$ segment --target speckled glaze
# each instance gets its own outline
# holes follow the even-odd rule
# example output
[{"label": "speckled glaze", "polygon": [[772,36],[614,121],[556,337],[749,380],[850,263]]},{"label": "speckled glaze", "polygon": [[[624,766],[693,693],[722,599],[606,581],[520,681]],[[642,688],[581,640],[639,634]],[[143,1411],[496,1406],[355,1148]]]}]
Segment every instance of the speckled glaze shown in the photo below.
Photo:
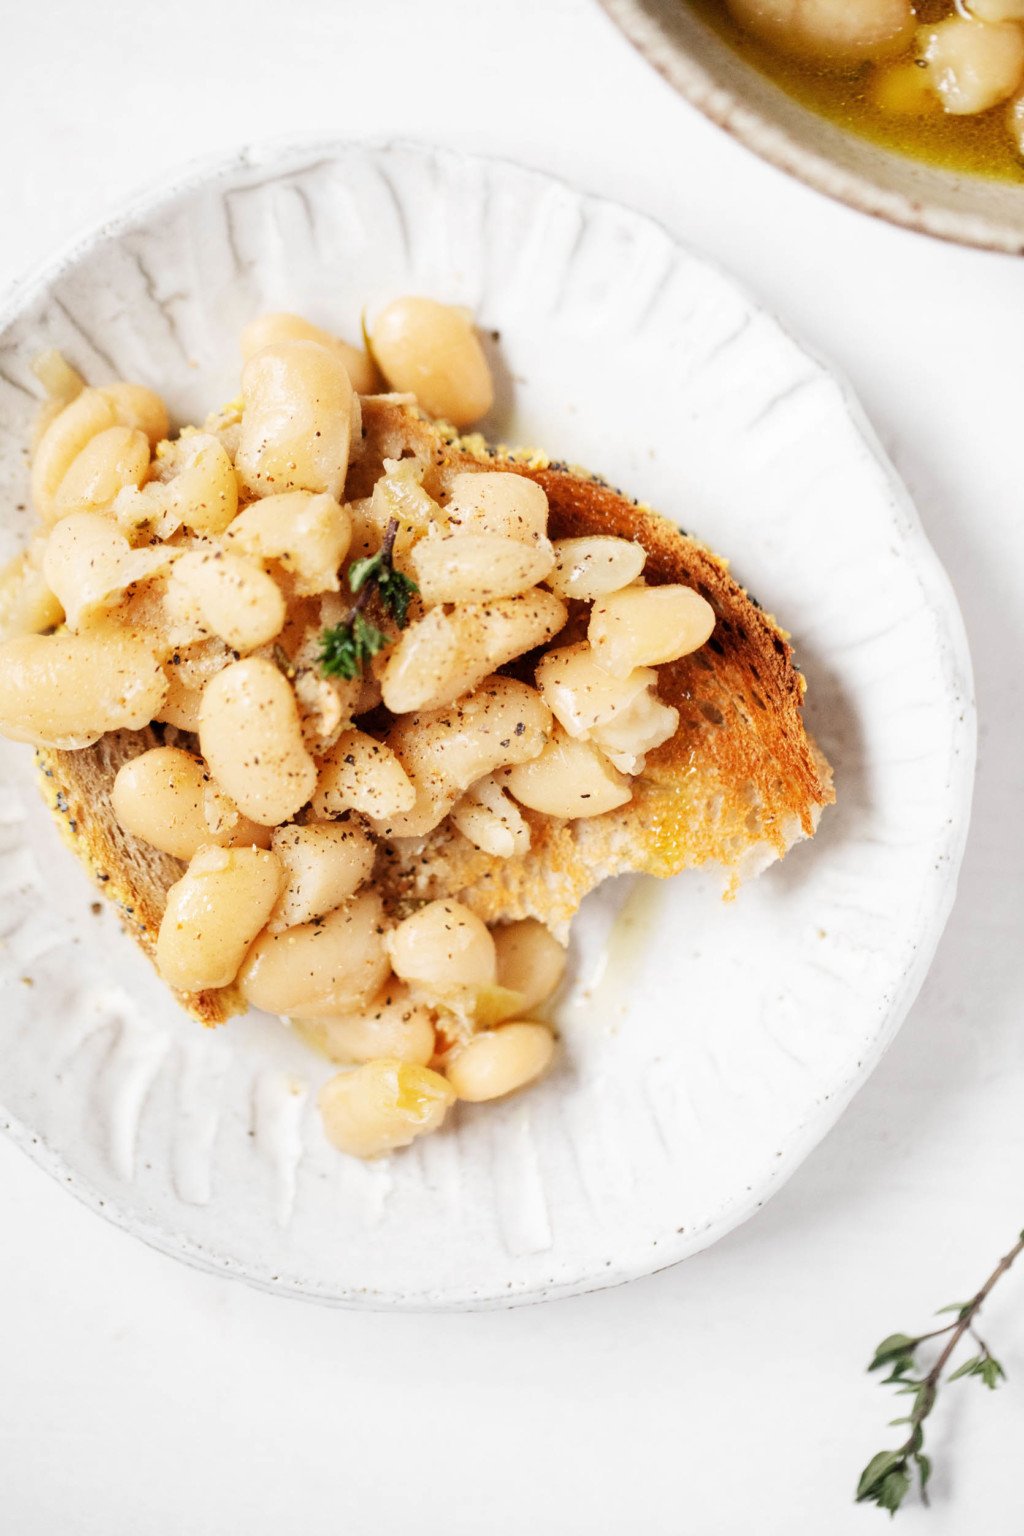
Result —
[{"label": "speckled glaze", "polygon": [[899,155],[846,131],[801,105],[741,58],[680,0],[599,0],[605,11],[664,78],[706,115],[759,155],[829,196],[894,223],[944,239],[1014,254],[1024,253],[1024,186],[959,173]]},{"label": "speckled glaze", "polygon": [[409,145],[322,145],[245,152],[141,201],[21,287],[0,316],[0,497],[5,555],[27,532],[25,446],[35,402],[29,361],[53,344],[96,381],[120,373],[160,387],[183,419],[236,392],[238,329],[260,309],[289,307],[357,336],[361,309],[413,290],[468,304],[502,340],[494,435],[542,446],[609,476],[732,557],[737,574],[790,628],[809,683],[808,720],[835,766],[839,800],[814,839],[726,904],[713,874],[608,886],[591,898],[575,931],[570,974],[556,1013],[564,1042],[555,1072],[534,1091],[501,1105],[460,1108],[442,1133],[381,1164],[360,1165],[326,1146],[313,1103],[328,1068],[274,1020],[257,1014],[205,1033],[180,1012],[62,846],[36,794],[29,750],[0,745],[0,1122],[36,1160],[91,1206],[170,1254],[277,1292],[356,1307],[461,1308],[535,1301],[627,1280],[699,1251],[755,1211],[819,1141],[890,1041],[921,983],[951,903],[968,819],[975,742],[969,659],[956,602],[908,500],[846,389],[735,285],[644,217],[515,166]]}]

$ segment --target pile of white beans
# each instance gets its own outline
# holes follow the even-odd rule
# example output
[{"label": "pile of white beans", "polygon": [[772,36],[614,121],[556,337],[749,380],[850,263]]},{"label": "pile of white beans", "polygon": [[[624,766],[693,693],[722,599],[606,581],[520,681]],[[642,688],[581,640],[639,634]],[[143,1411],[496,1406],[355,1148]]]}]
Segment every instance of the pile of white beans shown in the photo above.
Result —
[{"label": "pile of white beans", "polygon": [[931,106],[956,116],[972,116],[1005,104],[1007,128],[1019,151],[1024,152],[1024,0],[956,0],[941,19],[918,25],[912,0],[726,0],[732,16],[756,36],[789,55],[842,69],[872,60],[878,66],[869,88],[874,104],[893,113],[923,113]]},{"label": "pile of white beans", "polygon": [[[361,398],[386,384],[460,427],[474,422],[492,403],[490,370],[469,316],[428,299],[406,297],[388,306],[371,331],[372,358],[293,315],[265,315],[244,332],[241,399],[172,439],[165,405],[150,389],[127,383],[91,388],[54,353],[36,365],[49,394],[31,462],[38,534],[0,579],[0,731],[17,740],[75,751],[111,732],[163,722],[165,742],[125,763],[112,786],[112,811],[123,829],[185,865],[169,892],[156,947],[156,967],[170,986],[185,994],[237,985],[247,1002],[284,1018],[344,1070],[327,1082],[319,1099],[327,1137],[345,1152],[366,1157],[388,1152],[439,1126],[452,1102],[496,1099],[539,1077],[553,1057],[553,1032],[535,1013],[560,985],[566,952],[541,923],[529,920],[490,929],[459,900],[434,900],[403,916],[386,912],[373,873],[390,840],[422,838],[444,823],[496,859],[529,850],[532,815],[579,820],[626,805],[648,754],[676,732],[678,712],[657,698],[658,666],[703,646],[715,623],[709,603],[685,585],[645,586],[641,546],[608,536],[551,540],[545,491],[517,472],[462,472],[434,499],[423,484],[427,466],[413,457],[385,461],[369,495],[345,501],[347,474],[361,452]],[[378,550],[395,521],[394,565],[418,584],[407,625],[354,682],[324,675],[319,663],[320,635],[348,612],[350,563]],[[532,685],[498,670],[543,646]],[[573,640],[550,647],[571,617]]]}]

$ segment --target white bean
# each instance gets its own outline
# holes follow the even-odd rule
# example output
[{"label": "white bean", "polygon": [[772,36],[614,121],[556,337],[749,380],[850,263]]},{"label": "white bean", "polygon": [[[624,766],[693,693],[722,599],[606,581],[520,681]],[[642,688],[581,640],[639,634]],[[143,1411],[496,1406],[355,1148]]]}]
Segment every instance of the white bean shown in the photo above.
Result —
[{"label": "white bean", "polygon": [[420,836],[436,827],[468,787],[500,768],[538,756],[553,725],[550,712],[536,691],[518,680],[492,676],[477,691],[450,708],[403,717],[393,728],[387,739],[416,788],[416,801],[411,811],[375,822],[376,829],[390,836]]},{"label": "white bean", "polygon": [[633,796],[629,780],[612,765],[598,749],[589,742],[574,740],[560,731],[533,761],[508,769],[507,780],[511,792],[521,804],[550,816],[570,820],[594,817],[626,804]]},{"label": "white bean", "polygon": [[265,497],[252,503],[235,518],[225,537],[225,546],[241,554],[279,562],[283,570],[293,577],[296,596],[304,596],[339,590],[339,570],[349,549],[352,530],[351,515],[331,495],[295,492]]},{"label": "white bean", "polygon": [[554,1038],[549,1026],[535,1022],[514,1022],[474,1035],[445,1068],[447,1077],[458,1098],[470,1102],[484,1102],[507,1095],[535,1080],[548,1068],[554,1053]]},{"label": "white bean", "polygon": [[0,732],[13,740],[73,750],[89,746],[109,730],[141,728],[155,718],[169,687],[158,658],[147,644],[127,633],[100,631],[87,634],[27,635],[0,644]]},{"label": "white bean", "polygon": [[99,390],[85,389],[56,415],[39,439],[32,462],[31,479],[32,496],[36,509],[44,523],[51,523],[57,515],[56,497],[59,486],[74,461],[94,436],[117,424],[114,406]]},{"label": "white bean", "polygon": [[195,532],[210,535],[221,533],[230,526],[238,510],[238,479],[229,455],[216,437],[207,433],[195,433],[179,440],[184,457],[178,472],[166,483],[165,493],[169,520],[175,526],[181,525]]},{"label": "white bean", "polygon": [[228,849],[204,846],[195,854],[183,878],[170,887],[157,941],[156,964],[161,977],[173,987],[188,992],[231,985],[252,941],[264,925],[277,900],[282,878],[281,865],[272,853],[258,849]]},{"label": "white bean", "polygon": [[366,353],[299,316],[288,312],[276,312],[262,315],[252,321],[243,329],[240,340],[242,355],[245,361],[266,347],[282,341],[295,340],[315,341],[337,352],[348,373],[354,390],[361,394],[372,393],[379,389],[381,380],[373,363]]},{"label": "white bean", "polygon": [[49,587],[64,608],[69,628],[77,628],[120,599],[127,587],[160,574],[177,557],[177,551],[166,546],[155,545],[135,550],[113,520],[101,512],[79,512],[63,517],[52,529],[43,556],[43,574]]},{"label": "white bean", "polygon": [[205,628],[222,639],[234,650],[244,653],[257,649],[277,636],[284,625],[286,612],[284,598],[276,583],[262,568],[246,558],[218,550],[186,551],[175,563],[171,581],[181,584],[196,603]]},{"label": "white bean", "polygon": [[595,659],[602,668],[617,678],[624,679],[637,667],[651,667],[678,659],[695,651],[706,643],[714,629],[715,615],[711,605],[693,589],[685,585],[669,584],[656,587],[629,587],[600,600],[593,605],[588,633]]},{"label": "white bean", "polygon": [[734,19],[765,41],[797,56],[808,56],[825,65],[841,67],[864,60],[885,57],[901,51],[912,35],[914,16],[911,0],[726,0]]},{"label": "white bean", "polygon": [[254,355],[245,365],[242,376],[244,406],[236,464],[246,488],[260,496],[298,490],[326,493],[340,501],[348,468],[354,392],[346,369],[335,351],[312,341],[294,340],[271,345]]},{"label": "white bean", "polygon": [[646,551],[639,543],[611,536],[588,536],[556,540],[554,544],[555,564],[545,580],[548,587],[562,597],[590,601],[631,584],[641,575],[646,559]]},{"label": "white bean", "polygon": [[547,1000],[561,984],[567,961],[566,949],[543,924],[533,918],[496,926],[492,931],[497,957],[497,984],[521,996],[519,1012],[527,1014]]},{"label": "white bean", "polygon": [[107,428],[93,436],[71,462],[57,489],[54,499],[54,508],[57,518],[76,512],[102,512],[110,509],[118,493],[128,486],[140,487],[150,466],[149,441],[141,431],[120,425]]},{"label": "white bean", "polygon": [[493,940],[483,921],[465,905],[453,900],[436,900],[425,905],[391,931],[386,940],[394,972],[412,987],[431,997],[444,998],[486,987],[494,987],[496,980],[496,954]]},{"label": "white bean", "polygon": [[653,668],[637,667],[622,677],[614,676],[598,663],[593,649],[586,641],[548,651],[536,665],[535,679],[543,697],[555,717],[569,735],[583,740],[596,727],[606,724],[631,707],[638,696],[643,694],[657,682],[657,675]]},{"label": "white bean", "polygon": [[989,23],[954,15],[922,31],[922,52],[932,86],[940,97],[947,113],[958,115],[974,115],[1014,96],[1024,77],[1024,32],[1015,22]]},{"label": "white bean", "polygon": [[268,1012],[296,1018],[320,1018],[364,1008],[379,991],[389,974],[390,966],[384,944],[383,907],[378,893],[367,891],[320,919],[275,933],[264,933],[251,948],[238,979],[245,998],[253,1005]]},{"label": "white bean", "polygon": [[340,1063],[359,1063],[385,1058],[426,1066],[435,1054],[434,1013],[425,1003],[415,1001],[404,984],[392,978],[380,993],[363,1010],[322,1019],[296,1020],[293,1025],[299,1034],[331,1060]]},{"label": "white bean", "polygon": [[12,559],[0,573],[0,641],[19,635],[41,633],[60,624],[64,617],[63,607],[46,582],[42,567],[45,544],[40,538]]},{"label": "white bean", "polygon": [[189,861],[204,844],[245,847],[270,841],[266,830],[235,814],[224,818],[219,828],[211,827],[208,815],[210,780],[203,764],[191,754],[178,748],[162,747],[150,749],[122,765],[114,779],[110,798],[115,817],[124,830],[175,857]]},{"label": "white bean", "polygon": [[515,802],[494,776],[488,776],[472,786],[452,808],[449,818],[459,831],[477,847],[495,857],[506,858],[527,853],[531,843],[530,828]]},{"label": "white bean", "polygon": [[679,713],[676,707],[665,705],[651,687],[638,694],[627,708],[606,723],[596,726],[588,737],[620,771],[633,775],[642,774],[646,765],[646,755],[669,740],[678,729]]},{"label": "white bean", "polygon": [[560,599],[537,589],[527,594],[486,603],[466,604],[447,612],[441,607],[430,609],[423,618],[409,625],[397,643],[390,648],[381,676],[384,704],[395,714],[441,708],[473,690],[490,672],[551,639],[565,624],[568,612]]},{"label": "white bean", "polygon": [[963,7],[973,18],[986,22],[1024,21],[1024,0],[963,0]]},{"label": "white bean", "polygon": [[546,538],[531,544],[494,533],[458,533],[421,539],[411,550],[411,562],[422,600],[427,604],[473,602],[516,596],[526,592],[547,576],[554,561],[552,546]]},{"label": "white bean", "polygon": [[169,417],[166,405],[160,396],[146,386],[122,381],[101,388],[100,393],[111,403],[117,422],[124,426],[144,432],[152,448],[160,441],[167,438],[170,430]]},{"label": "white bean", "polygon": [[380,313],[371,330],[372,355],[392,389],[414,393],[424,410],[459,427],[468,426],[486,414],[493,402],[493,385],[488,365],[470,317],[463,310],[426,298],[410,296],[395,300]]},{"label": "white bean", "polygon": [[215,777],[247,817],[262,825],[277,825],[291,819],[310,798],[316,786],[316,766],[304,746],[294,696],[288,682],[271,662],[256,657],[225,666],[206,686],[200,711],[200,741],[202,752]]},{"label": "white bean", "polygon": [[385,819],[411,810],[416,801],[416,791],[406,771],[390,746],[353,727],[342,732],[335,744],[322,760],[313,807],[319,816],[335,817],[353,809],[378,819]]},{"label": "white bean", "polygon": [[547,539],[549,507],[547,497],[542,487],[525,475],[509,471],[462,471],[451,478],[449,499],[443,510],[451,528],[464,533],[489,534],[530,544]]},{"label": "white bean", "polygon": [[275,829],[271,845],[285,870],[286,884],[268,926],[270,932],[279,932],[323,917],[349,899],[370,876],[375,858],[375,844],[365,831],[356,824],[311,823],[301,826],[292,825]]},{"label": "white bean", "polygon": [[438,1129],[456,1095],[444,1077],[428,1068],[395,1060],[385,1059],[371,1062],[331,1078],[320,1091],[318,1101],[326,1137],[340,1151],[363,1158],[376,1157],[410,1145],[416,1137]]}]

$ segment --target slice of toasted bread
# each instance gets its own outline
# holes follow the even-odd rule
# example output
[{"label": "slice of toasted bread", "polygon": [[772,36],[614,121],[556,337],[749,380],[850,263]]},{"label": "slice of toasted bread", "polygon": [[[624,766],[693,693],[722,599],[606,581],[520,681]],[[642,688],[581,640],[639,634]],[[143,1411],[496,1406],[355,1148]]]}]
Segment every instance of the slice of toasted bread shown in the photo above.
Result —
[{"label": "slice of toasted bread", "polygon": [[[651,755],[629,805],[592,819],[564,823],[527,812],[533,842],[528,855],[502,859],[485,854],[447,825],[424,839],[394,846],[394,857],[378,860],[379,885],[392,908],[414,899],[457,894],[490,923],[534,915],[562,935],[585,894],[608,876],[638,870],[662,877],[713,861],[727,870],[731,885],[783,855],[794,843],[813,834],[822,808],[834,799],[829,766],[803,727],[803,682],[784,632],[733,579],[725,562],[657,514],[598,480],[532,453],[490,447],[480,438],[460,438],[393,398],[372,396],[363,402],[363,442],[345,490],[350,499],[368,494],[385,459],[413,454],[427,464],[425,487],[442,500],[455,473],[499,469],[525,474],[542,485],[548,497],[553,538],[604,532],[640,541],[648,552],[644,576],[649,583],[682,582],[693,586],[712,604],[718,622],[705,648],[660,670],[659,695],[681,713],[676,736]],[[119,764],[156,743],[153,731],[112,733],[84,752],[40,751],[43,788],[70,844],[123,914],[128,930],[152,956],[168,887],[183,873],[183,864],[121,832],[112,813],[109,792]],[[182,1004],[204,1023],[217,1023],[244,1007],[234,988],[180,996]]]}]

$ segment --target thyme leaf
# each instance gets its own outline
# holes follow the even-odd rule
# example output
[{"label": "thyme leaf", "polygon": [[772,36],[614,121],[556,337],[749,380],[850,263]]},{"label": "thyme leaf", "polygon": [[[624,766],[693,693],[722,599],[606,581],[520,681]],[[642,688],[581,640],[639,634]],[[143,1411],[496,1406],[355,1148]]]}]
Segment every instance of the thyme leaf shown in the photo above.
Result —
[{"label": "thyme leaf", "polygon": [[418,589],[416,583],[393,567],[393,553],[398,527],[397,520],[393,518],[388,523],[381,549],[374,554],[353,562],[349,569],[348,583],[355,600],[345,620],[339,625],[322,630],[319,663],[324,674],[352,680],[362,675],[368,662],[391,643],[394,638],[366,617],[364,610],[375,595],[381,609],[401,630],[407,625],[410,601]]}]

